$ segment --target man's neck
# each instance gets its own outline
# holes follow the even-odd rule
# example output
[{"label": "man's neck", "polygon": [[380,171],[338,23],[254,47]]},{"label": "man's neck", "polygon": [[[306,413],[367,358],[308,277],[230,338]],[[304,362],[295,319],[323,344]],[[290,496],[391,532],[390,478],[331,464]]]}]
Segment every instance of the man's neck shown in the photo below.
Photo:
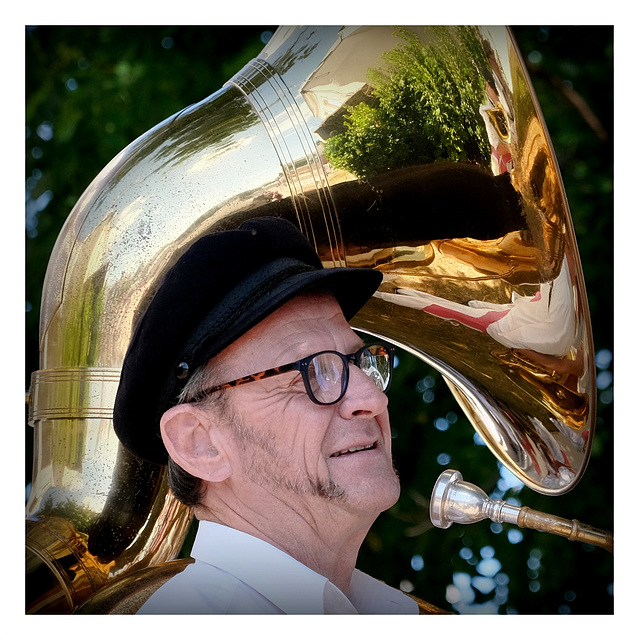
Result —
[{"label": "man's neck", "polygon": [[357,559],[359,549],[374,519],[362,519],[361,514],[351,514],[336,504],[325,504],[322,509],[310,510],[278,502],[265,508],[265,503],[248,506],[244,504],[233,504],[218,496],[207,505],[198,506],[195,512],[198,519],[216,522],[238,530],[263,540],[281,550],[316,572],[326,577],[347,596],[351,579]]}]

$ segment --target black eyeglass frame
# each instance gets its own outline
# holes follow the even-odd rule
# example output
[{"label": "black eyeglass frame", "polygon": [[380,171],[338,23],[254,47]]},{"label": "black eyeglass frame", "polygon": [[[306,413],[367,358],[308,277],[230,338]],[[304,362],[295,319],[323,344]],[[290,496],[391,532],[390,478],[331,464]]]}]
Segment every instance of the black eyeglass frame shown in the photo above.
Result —
[{"label": "black eyeglass frame", "polygon": [[[374,347],[381,347],[387,352],[389,363],[388,379],[382,391],[386,392],[390,386],[392,380],[393,362],[395,350],[393,346],[380,342],[374,342],[363,346],[354,353],[346,355],[338,351],[326,350],[315,353],[297,361],[245,376],[229,382],[200,391],[187,401],[191,403],[201,401],[213,392],[234,387],[297,370],[301,373],[307,394],[311,401],[321,406],[329,406],[337,403],[342,399],[346,392],[349,380],[349,364],[352,362],[361,369],[361,361],[364,353]],[[341,389],[339,397],[335,400],[330,402],[321,402],[315,396],[310,384],[308,373],[308,369],[313,359],[324,354],[333,354],[339,356],[343,363],[343,373],[341,379]]]}]

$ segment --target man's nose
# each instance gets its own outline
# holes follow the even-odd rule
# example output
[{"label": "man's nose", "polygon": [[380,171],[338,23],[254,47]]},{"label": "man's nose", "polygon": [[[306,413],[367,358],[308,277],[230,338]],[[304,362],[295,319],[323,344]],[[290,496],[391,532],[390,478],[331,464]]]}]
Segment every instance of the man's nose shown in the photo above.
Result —
[{"label": "man's nose", "polygon": [[381,413],[387,409],[388,401],[387,395],[378,387],[374,380],[364,373],[360,368],[353,364],[349,365],[349,382],[344,396],[339,404],[339,411],[343,418],[347,419],[351,419],[355,417],[372,417]]}]

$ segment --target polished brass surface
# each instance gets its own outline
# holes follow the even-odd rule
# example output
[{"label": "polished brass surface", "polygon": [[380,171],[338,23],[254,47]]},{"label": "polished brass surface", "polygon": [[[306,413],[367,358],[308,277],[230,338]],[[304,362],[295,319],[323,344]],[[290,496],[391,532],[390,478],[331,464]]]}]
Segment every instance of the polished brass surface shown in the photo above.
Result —
[{"label": "polished brass surface", "polygon": [[41,362],[29,392],[35,437],[34,487],[28,504],[29,611],[72,611],[101,586],[129,571],[160,565],[179,552],[191,515],[166,493],[163,468],[137,461],[119,446],[111,427],[111,411],[118,373],[134,327],[169,267],[197,238],[257,216],[281,216],[297,224],[314,244],[326,267],[345,266],[377,267],[385,276],[380,291],[353,320],[354,327],[402,346],[440,371],[474,426],[496,457],[528,486],[544,494],[563,494],[577,483],[587,464],[594,430],[594,360],[586,297],[574,233],[556,161],[530,84],[508,29],[476,27],[280,27],[262,53],[213,95],[162,122],[128,146],[103,169],[72,210],[53,251],[45,280],[40,323]]},{"label": "polished brass surface", "polygon": [[567,538],[571,541],[578,541],[601,547],[613,553],[614,539],[612,533],[586,525],[574,519],[569,520],[532,509],[509,504],[502,500],[492,500],[478,487],[463,480],[462,474],[458,471],[449,469],[440,475],[433,488],[430,504],[430,519],[436,527],[446,529],[454,523],[467,524],[475,523],[487,518],[497,523],[511,523],[523,528],[529,528]]},{"label": "polished brass surface", "polygon": [[75,613],[79,615],[88,614],[135,614],[151,595],[168,580],[180,573],[190,564],[195,561],[191,558],[186,559],[172,560],[160,565],[127,572],[122,576],[111,581],[103,588],[97,591],[89,597],[76,609]]}]

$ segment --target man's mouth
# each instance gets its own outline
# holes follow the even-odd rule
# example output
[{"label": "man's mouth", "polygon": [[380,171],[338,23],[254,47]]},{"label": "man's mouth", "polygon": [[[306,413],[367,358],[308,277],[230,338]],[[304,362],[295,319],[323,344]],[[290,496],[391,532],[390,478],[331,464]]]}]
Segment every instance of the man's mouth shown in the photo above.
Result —
[{"label": "man's mouth", "polygon": [[354,447],[349,448],[335,453],[330,456],[332,457],[338,457],[350,454],[374,449],[377,445],[377,443],[372,443],[372,444]]}]

